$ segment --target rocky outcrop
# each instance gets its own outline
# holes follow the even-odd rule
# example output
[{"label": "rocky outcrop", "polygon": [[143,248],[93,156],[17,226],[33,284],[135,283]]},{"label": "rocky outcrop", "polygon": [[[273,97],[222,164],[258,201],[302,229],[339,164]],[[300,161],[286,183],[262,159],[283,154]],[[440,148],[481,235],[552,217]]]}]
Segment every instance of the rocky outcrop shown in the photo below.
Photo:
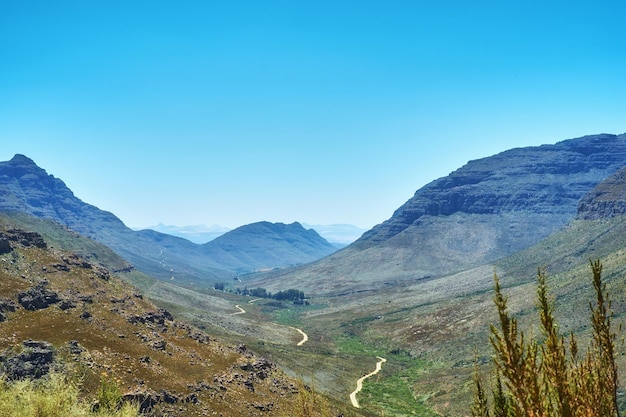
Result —
[{"label": "rocky outcrop", "polygon": [[173,321],[174,319],[170,312],[160,307],[157,311],[147,312],[141,315],[134,315],[127,318],[128,322],[135,324],[140,323],[144,324],[148,323],[157,324],[162,326],[165,325],[166,321]]},{"label": "rocky outcrop", "polygon": [[0,255],[3,254],[10,253],[13,249],[9,242],[9,240],[6,236],[2,235],[0,237]]},{"label": "rocky outcrop", "polygon": [[[7,243],[0,244],[0,247],[3,246],[10,248],[11,246],[7,242],[14,242],[19,244],[25,247],[33,246],[41,248],[46,248],[47,246],[42,236],[35,232],[27,231],[19,229],[11,229],[6,231],[6,233],[0,233],[0,241],[4,241]],[[7,253],[1,251],[0,248],[0,253]]]},{"label": "rocky outcrop", "polygon": [[578,206],[578,211],[577,218],[587,220],[591,220],[609,218],[626,214],[626,167],[624,167],[598,185],[581,199]]},{"label": "rocky outcrop", "polygon": [[7,320],[6,312],[14,312],[18,307],[16,303],[12,300],[1,298],[0,299],[0,322]]},{"label": "rocky outcrop", "polygon": [[33,311],[47,308],[52,305],[61,302],[59,294],[46,288],[46,283],[43,282],[26,291],[18,293],[18,303],[27,310]]},{"label": "rocky outcrop", "polygon": [[50,370],[54,362],[55,355],[55,351],[50,342],[27,340],[22,343],[22,351],[18,354],[5,357],[0,367],[1,372],[10,380],[14,380],[26,378],[39,378],[47,374]]}]

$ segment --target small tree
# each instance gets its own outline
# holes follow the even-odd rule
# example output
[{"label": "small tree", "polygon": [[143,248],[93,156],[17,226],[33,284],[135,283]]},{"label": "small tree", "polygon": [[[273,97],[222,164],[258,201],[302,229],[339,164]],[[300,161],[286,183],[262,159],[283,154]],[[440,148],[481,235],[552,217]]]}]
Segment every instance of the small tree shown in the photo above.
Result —
[{"label": "small tree", "polygon": [[498,416],[525,417],[619,417],[617,398],[618,376],[615,361],[615,345],[616,335],[611,329],[611,303],[601,278],[602,266],[599,261],[590,261],[596,297],[595,303],[590,303],[593,337],[585,358],[579,358],[576,338],[571,333],[568,344],[560,333],[554,317],[554,303],[548,292],[545,269],[538,269],[537,305],[544,342],[540,343],[536,340],[525,340],[523,331],[518,331],[517,320],[508,313],[507,298],[502,293],[498,276],[494,274],[495,303],[499,318],[499,327],[492,325],[490,341],[494,351],[495,382],[489,403],[477,367],[474,379],[475,391],[471,412],[474,417]]}]

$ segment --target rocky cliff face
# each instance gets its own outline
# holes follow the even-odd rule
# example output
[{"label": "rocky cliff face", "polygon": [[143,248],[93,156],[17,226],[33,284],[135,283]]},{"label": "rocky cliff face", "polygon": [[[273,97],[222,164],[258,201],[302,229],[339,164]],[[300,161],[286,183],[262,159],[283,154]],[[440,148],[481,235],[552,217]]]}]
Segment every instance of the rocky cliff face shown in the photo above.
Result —
[{"label": "rocky cliff face", "polygon": [[587,220],[591,220],[609,218],[626,214],[626,166],[599,184],[579,201],[577,218]]},{"label": "rocky cliff face", "polygon": [[448,176],[434,181],[416,192],[414,196],[396,211],[391,218],[368,232],[357,242],[357,246],[367,247],[377,242],[384,242],[420,221],[425,216],[448,216],[456,213],[475,214],[529,213],[537,215],[548,214],[555,223],[554,228],[558,228],[575,216],[578,200],[594,186],[626,163],[626,135],[615,135],[603,134],[568,140],[552,145],[513,149],[487,158],[471,161]]}]

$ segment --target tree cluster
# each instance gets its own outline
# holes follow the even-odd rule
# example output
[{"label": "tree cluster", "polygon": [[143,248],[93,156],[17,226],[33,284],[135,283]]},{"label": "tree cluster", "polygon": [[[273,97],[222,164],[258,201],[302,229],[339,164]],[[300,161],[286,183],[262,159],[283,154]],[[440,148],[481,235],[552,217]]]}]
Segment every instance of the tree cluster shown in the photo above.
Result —
[{"label": "tree cluster", "polygon": [[246,288],[237,288],[235,291],[237,294],[260,298],[264,298],[273,299],[279,301],[293,301],[297,303],[302,303],[305,299],[305,292],[295,289],[290,289],[282,291],[275,293],[268,292],[265,288],[254,288],[250,289]]}]

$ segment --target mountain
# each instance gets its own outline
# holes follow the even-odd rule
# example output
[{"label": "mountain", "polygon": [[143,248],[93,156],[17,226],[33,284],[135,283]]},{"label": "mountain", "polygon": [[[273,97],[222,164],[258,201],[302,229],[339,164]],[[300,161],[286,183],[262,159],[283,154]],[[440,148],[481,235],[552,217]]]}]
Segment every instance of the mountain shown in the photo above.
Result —
[{"label": "mountain", "polygon": [[[0,376],[4,381],[43,377],[52,370],[63,373],[81,384],[81,397],[93,405],[104,387],[116,386],[124,399],[138,403],[142,411],[149,411],[151,415],[186,416],[221,415],[248,417],[268,415],[271,410],[279,410],[282,415],[298,415],[304,401],[318,401],[303,385],[285,375],[276,364],[253,353],[244,344],[227,344],[186,323],[176,320],[170,312],[153,304],[134,288],[118,278],[114,272],[82,255],[57,249],[64,245],[83,247],[85,239],[68,230],[55,229],[55,239],[46,238],[36,231],[19,229],[19,223],[27,222],[51,232],[51,225],[20,217],[15,224],[10,216],[0,216],[0,306]],[[108,251],[92,242],[90,246],[100,253]],[[340,413],[348,407],[340,406],[333,416]]]},{"label": "mountain", "polygon": [[436,180],[420,189],[386,221],[370,230],[348,247],[326,258],[292,271],[283,271],[259,279],[258,284],[273,290],[279,285],[299,283],[303,290],[324,293],[335,293],[376,288],[401,281],[416,280],[450,274],[490,262],[529,247],[562,227],[576,217],[579,200],[599,183],[626,164],[626,135],[601,134],[562,141],[552,145],[512,149],[496,155],[472,161],[447,176]]},{"label": "mountain", "polygon": [[259,222],[239,227],[225,234],[204,245],[202,251],[211,259],[218,260],[219,264],[227,267],[231,270],[241,270],[244,264],[246,269],[263,270],[296,265],[313,261],[335,252],[336,248],[324,239],[313,229],[306,229],[300,224],[296,222],[290,224],[263,222]]},{"label": "mountain", "polygon": [[[0,163],[0,211],[26,213],[37,217],[52,219],[80,233],[108,246],[133,264],[137,269],[161,279],[173,279],[183,282],[209,283],[232,278],[233,274],[253,271],[260,268],[272,268],[307,262],[336,250],[326,242],[326,251],[323,250],[318,236],[301,228],[292,227],[288,236],[281,237],[275,229],[267,236],[265,248],[256,228],[250,238],[253,246],[246,248],[248,240],[237,230],[236,239],[241,246],[242,254],[237,254],[235,249],[223,247],[212,242],[202,245],[195,244],[185,239],[150,230],[133,231],[114,215],[78,199],[64,183],[36,165],[31,159],[19,154],[9,161]],[[307,239],[313,239],[308,246],[302,242]],[[293,238],[298,232],[302,234],[300,239]]]},{"label": "mountain", "polygon": [[[217,225],[208,226],[201,225],[174,226],[161,224],[145,228],[162,233],[184,238],[194,243],[201,244],[207,243],[231,230],[231,229]],[[300,224],[306,229],[313,229],[321,236],[331,244],[337,248],[342,248],[358,239],[368,229],[363,229],[353,225],[349,224],[311,225],[304,223]],[[134,230],[143,230],[135,228]]]},{"label": "mountain", "polygon": [[[183,238],[197,244],[204,244],[222,235],[231,229],[217,225],[208,226],[202,225],[196,225],[178,226],[166,225],[159,223],[158,225],[145,228],[162,233]],[[134,229],[138,231],[142,229]]]}]

